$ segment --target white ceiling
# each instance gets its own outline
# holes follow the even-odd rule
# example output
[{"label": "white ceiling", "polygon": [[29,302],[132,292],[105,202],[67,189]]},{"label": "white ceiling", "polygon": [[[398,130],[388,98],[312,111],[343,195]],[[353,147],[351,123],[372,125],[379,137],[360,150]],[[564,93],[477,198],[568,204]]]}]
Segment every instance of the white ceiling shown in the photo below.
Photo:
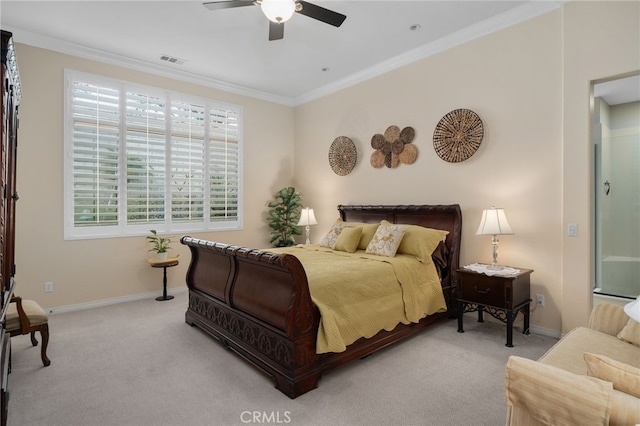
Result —
[{"label": "white ceiling", "polygon": [[594,86],[594,97],[602,97],[610,106],[637,101],[640,101],[640,75],[632,76],[599,83]]},{"label": "white ceiling", "polygon": [[[180,79],[289,105],[300,104],[447,49],[557,8],[563,1],[483,1],[370,1],[364,0],[311,2],[348,16],[343,25],[337,28],[296,13],[285,25],[284,40],[268,41],[268,22],[257,5],[212,11],[196,1],[12,1],[0,0],[0,28],[14,32],[14,40],[18,42]],[[185,61],[181,65],[161,61],[162,54]],[[411,31],[411,25],[419,25],[420,29]]]}]

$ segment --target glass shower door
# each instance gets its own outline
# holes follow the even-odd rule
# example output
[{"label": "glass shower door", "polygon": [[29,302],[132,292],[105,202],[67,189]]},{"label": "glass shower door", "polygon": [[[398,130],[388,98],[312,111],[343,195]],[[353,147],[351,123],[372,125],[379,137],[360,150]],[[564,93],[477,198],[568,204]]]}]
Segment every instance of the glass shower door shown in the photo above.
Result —
[{"label": "glass shower door", "polygon": [[619,132],[603,129],[600,140],[595,140],[595,196],[596,214],[595,293],[621,297],[636,298],[640,293],[640,134],[627,131]]}]

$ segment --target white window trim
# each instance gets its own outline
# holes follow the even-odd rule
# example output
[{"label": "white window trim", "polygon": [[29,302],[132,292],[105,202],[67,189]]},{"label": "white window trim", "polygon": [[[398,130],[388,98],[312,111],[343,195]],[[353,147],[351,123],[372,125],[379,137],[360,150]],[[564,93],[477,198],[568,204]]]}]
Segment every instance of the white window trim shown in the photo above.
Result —
[{"label": "white window trim", "polygon": [[[170,234],[180,232],[201,232],[243,230],[244,195],[243,184],[243,109],[241,105],[233,104],[177,92],[68,69],[64,70],[64,219],[64,239],[70,240],[127,237],[145,235],[149,234],[150,229],[156,229],[159,234]],[[119,208],[118,226],[98,226],[76,227],[74,223],[74,159],[72,99],[72,86],[74,80],[97,84],[117,85],[122,88],[139,90],[143,93],[191,103],[208,105],[214,107],[233,110],[238,113],[238,182],[237,217],[236,221],[222,222],[210,221],[206,212],[204,221],[177,223],[171,222],[171,203],[165,203],[165,224],[149,224],[127,225],[125,208]],[[121,173],[119,180],[119,202],[120,207],[126,198],[127,177],[125,173]],[[208,149],[205,155],[205,181],[209,182]],[[210,194],[208,189],[205,195],[205,212],[210,211]],[[126,135],[124,119],[120,121],[120,135]],[[169,199],[170,187],[165,184],[165,199]],[[123,148],[125,137],[121,136],[119,143]],[[170,150],[170,140],[166,138],[166,149]],[[124,154],[121,158],[121,164],[127,160]],[[121,99],[121,104],[127,100]],[[167,181],[171,179],[167,175]]]}]

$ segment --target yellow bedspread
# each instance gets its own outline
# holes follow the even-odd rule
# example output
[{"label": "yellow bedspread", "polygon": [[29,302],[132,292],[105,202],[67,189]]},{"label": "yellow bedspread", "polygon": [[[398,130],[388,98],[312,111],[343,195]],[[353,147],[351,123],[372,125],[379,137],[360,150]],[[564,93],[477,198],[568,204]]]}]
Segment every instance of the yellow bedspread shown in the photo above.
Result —
[{"label": "yellow bedspread", "polygon": [[268,250],[277,253],[289,253],[295,255],[302,263],[307,275],[312,300],[320,310],[321,318],[317,339],[316,353],[343,352],[348,345],[363,337],[370,338],[382,330],[391,330],[400,323],[416,322],[428,315],[446,310],[446,305],[435,267],[431,259],[423,263],[408,255],[399,254],[392,258],[367,254],[362,250],[352,253],[336,251],[313,244]]}]

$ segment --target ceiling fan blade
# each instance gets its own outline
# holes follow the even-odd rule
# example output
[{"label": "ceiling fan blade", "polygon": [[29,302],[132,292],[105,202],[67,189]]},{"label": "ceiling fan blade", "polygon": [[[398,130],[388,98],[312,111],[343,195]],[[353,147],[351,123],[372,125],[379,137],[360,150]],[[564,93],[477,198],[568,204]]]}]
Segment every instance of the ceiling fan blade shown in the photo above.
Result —
[{"label": "ceiling fan blade", "polygon": [[297,1],[302,5],[302,9],[298,13],[302,14],[309,17],[337,27],[340,27],[346,18],[346,15],[341,14],[305,1]]},{"label": "ceiling fan blade", "polygon": [[269,22],[269,40],[271,41],[283,39],[284,35],[284,23],[277,23],[270,21]]},{"label": "ceiling fan blade", "polygon": [[253,0],[225,0],[221,1],[206,2],[202,5],[211,10],[215,10],[231,8],[247,6],[251,6],[255,4]]}]

